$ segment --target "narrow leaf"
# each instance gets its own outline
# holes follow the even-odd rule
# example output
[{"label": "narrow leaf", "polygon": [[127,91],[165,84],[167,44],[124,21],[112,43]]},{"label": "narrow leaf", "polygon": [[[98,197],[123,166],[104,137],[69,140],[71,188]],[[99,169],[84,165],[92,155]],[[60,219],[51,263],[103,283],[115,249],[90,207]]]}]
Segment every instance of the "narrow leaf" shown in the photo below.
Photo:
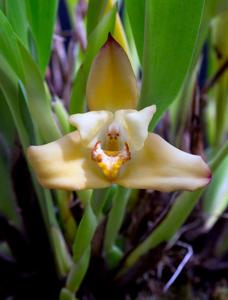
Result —
[{"label": "narrow leaf", "polygon": [[12,28],[4,14],[0,11],[0,55],[4,57],[4,58],[11,67],[12,69],[22,81],[24,78],[22,63],[21,58],[20,60],[20,55],[18,47],[16,43],[16,36],[12,29]]},{"label": "narrow leaf", "polygon": [[44,75],[50,56],[52,42],[54,26],[56,21],[56,17],[58,4],[58,0],[41,0],[37,1],[31,0],[25,0],[28,18],[32,31],[35,42],[38,55],[38,59],[41,71],[43,75]]},{"label": "narrow leaf", "polygon": [[[137,1],[139,0],[126,0],[126,4],[127,14],[129,18],[134,39],[140,62],[142,62],[143,54],[144,29],[145,17],[145,0]],[[136,20],[138,21],[136,23],[135,19]]]},{"label": "narrow leaf", "polygon": [[76,262],[81,258],[88,247],[89,247],[95,231],[96,230],[97,222],[96,217],[94,214],[93,210],[92,210],[90,202],[88,202],[82,219],[79,225],[73,247],[73,256],[74,262]]},{"label": "narrow leaf", "polygon": [[214,173],[212,181],[205,195],[203,203],[203,210],[206,215],[206,221],[205,228],[208,230],[213,226],[220,216],[228,206],[228,156],[227,158],[223,160],[216,172]]},{"label": "narrow leaf", "polygon": [[48,98],[45,89],[41,74],[37,66],[33,60],[31,56],[21,42],[18,39],[18,46],[20,50],[20,54],[23,62],[23,66],[25,77],[24,84],[26,91],[28,99],[28,104],[31,115],[39,130],[45,142],[49,142],[58,138],[62,135],[61,134],[53,118],[50,104],[47,98]]},{"label": "narrow leaf", "polygon": [[88,7],[87,18],[87,36],[91,35],[90,34],[98,24],[103,14],[104,14],[105,8],[107,5],[108,0],[91,0],[93,1],[89,1]]},{"label": "narrow leaf", "polygon": [[0,214],[2,214],[9,219],[9,221],[13,223],[20,228],[22,226],[20,217],[18,213],[17,214],[17,209],[13,192],[13,188],[11,179],[10,174],[10,170],[9,157],[5,147],[4,148],[2,143],[3,141],[1,138],[0,143],[0,179],[1,177],[0,184]]},{"label": "narrow leaf", "polygon": [[13,28],[15,32],[20,38],[27,47],[28,44],[28,22],[27,18],[25,5],[24,0],[6,0],[6,15]]}]

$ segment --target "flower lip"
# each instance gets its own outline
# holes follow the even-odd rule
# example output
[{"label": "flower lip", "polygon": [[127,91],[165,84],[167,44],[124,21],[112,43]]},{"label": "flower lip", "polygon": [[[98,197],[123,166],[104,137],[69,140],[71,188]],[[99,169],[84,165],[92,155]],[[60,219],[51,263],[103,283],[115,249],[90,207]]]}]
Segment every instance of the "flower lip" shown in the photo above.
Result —
[{"label": "flower lip", "polygon": [[94,160],[98,165],[101,169],[103,173],[110,181],[114,181],[118,174],[122,165],[126,163],[127,161],[131,159],[131,154],[127,143],[125,143],[124,148],[118,151],[108,150],[103,150],[100,142],[97,142],[93,149],[92,148],[91,156],[92,160]]},{"label": "flower lip", "polygon": [[130,160],[132,155],[143,147],[145,141],[148,135],[148,127],[152,117],[157,108],[153,105],[139,111],[130,109],[131,110],[119,110],[114,113],[106,111],[99,111],[89,112],[82,114],[77,114],[70,117],[70,123],[77,127],[82,141],[82,145],[90,149],[92,159],[96,162],[103,172],[108,178],[113,178],[117,176],[123,165]]}]

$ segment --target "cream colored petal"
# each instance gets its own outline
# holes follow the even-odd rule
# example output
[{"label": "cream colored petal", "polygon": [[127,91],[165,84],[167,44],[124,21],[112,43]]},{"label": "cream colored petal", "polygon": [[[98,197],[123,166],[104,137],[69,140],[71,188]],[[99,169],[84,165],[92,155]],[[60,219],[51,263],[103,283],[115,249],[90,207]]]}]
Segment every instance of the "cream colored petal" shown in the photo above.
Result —
[{"label": "cream colored petal", "polygon": [[148,127],[153,115],[156,111],[156,107],[157,106],[154,105],[147,107],[139,111],[135,110],[120,110],[116,112],[115,111],[114,120],[115,120],[123,126],[127,135],[130,147],[137,151],[141,149],[143,146],[146,139],[148,135]]},{"label": "cream colored petal", "polygon": [[88,103],[89,110],[105,110],[114,111],[120,109],[124,109],[135,108],[138,100],[138,91],[136,79],[129,60],[124,50],[110,35],[108,40],[98,53],[92,65],[87,82],[86,94]]},{"label": "cream colored petal", "polygon": [[165,192],[180,190],[189,190],[191,191],[203,187],[209,183],[211,178],[211,173],[206,163],[198,156],[186,153],[176,148],[157,135],[150,133],[145,143],[144,148],[138,152],[132,160],[126,163],[126,164],[116,183],[126,187],[144,189],[152,189]]},{"label": "cream colored petal", "polygon": [[91,160],[90,152],[81,145],[79,133],[76,131],[69,134],[58,140],[42,146],[31,146],[28,150],[28,158],[36,174],[41,185],[47,188],[69,190],[78,190],[92,188],[103,188],[109,186],[110,184],[106,179],[96,164],[96,163]]},{"label": "cream colored petal", "polygon": [[111,112],[105,111],[92,111],[94,112],[89,112],[81,114],[77,114],[70,116],[69,121],[72,125],[76,126],[80,134],[81,140],[84,146],[92,147],[97,141],[99,135],[102,134],[103,129],[105,129],[110,122],[111,122],[113,118],[113,114]]}]

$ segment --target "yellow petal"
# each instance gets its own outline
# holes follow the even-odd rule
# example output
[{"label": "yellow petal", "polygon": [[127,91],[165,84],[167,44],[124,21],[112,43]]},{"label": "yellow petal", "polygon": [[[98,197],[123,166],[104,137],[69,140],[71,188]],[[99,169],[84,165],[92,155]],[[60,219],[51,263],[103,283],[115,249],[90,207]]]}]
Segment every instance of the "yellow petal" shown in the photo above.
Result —
[{"label": "yellow petal", "polygon": [[91,160],[90,151],[81,146],[79,133],[75,131],[58,140],[42,146],[30,146],[28,152],[28,158],[36,174],[41,185],[47,188],[69,190],[76,190],[92,188],[103,188],[109,186],[110,184],[100,170],[96,163]]},{"label": "yellow petal", "polygon": [[138,92],[136,80],[129,60],[126,54],[122,48],[110,35],[107,41],[96,57],[92,65],[87,83],[86,93],[89,110],[105,110],[114,111],[120,109],[126,109],[135,108],[138,100]]},{"label": "yellow petal", "polygon": [[211,176],[210,170],[205,162],[198,156],[186,153],[172,146],[159,136],[151,133],[145,142],[143,149],[138,152],[135,157],[126,164],[121,175],[119,177],[116,183],[126,187],[144,189],[152,189],[160,191],[167,192],[178,190],[189,190],[191,191],[204,186],[210,182]]},{"label": "yellow petal", "polygon": [[81,141],[84,146],[89,147],[93,147],[94,145],[98,140],[98,139],[103,132],[107,127],[109,125],[113,118],[113,114],[111,112],[105,111],[93,111],[81,114],[77,114],[70,116],[69,121],[72,125],[76,126],[80,134]]}]

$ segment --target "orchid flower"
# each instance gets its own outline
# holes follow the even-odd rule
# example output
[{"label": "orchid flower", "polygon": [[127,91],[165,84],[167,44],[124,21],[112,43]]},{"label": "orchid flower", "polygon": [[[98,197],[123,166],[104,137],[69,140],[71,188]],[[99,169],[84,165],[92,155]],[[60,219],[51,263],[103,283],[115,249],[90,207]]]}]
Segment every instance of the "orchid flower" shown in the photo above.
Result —
[{"label": "orchid flower", "polygon": [[66,135],[58,140],[45,145],[29,147],[28,157],[41,185],[48,188],[70,190],[78,190],[92,188],[104,188],[116,184],[129,188],[144,189],[152,189],[167,192],[177,190],[193,190],[207,185],[210,181],[211,175],[210,170],[201,157],[183,152],[168,143],[158,135],[148,132],[148,126],[156,110],[155,104],[138,111],[135,109],[138,98],[138,92],[136,80],[130,63],[126,54],[119,44],[110,36],[96,57],[91,68],[87,83],[86,95],[90,111],[85,113],[70,115],[69,122],[78,129]]}]

